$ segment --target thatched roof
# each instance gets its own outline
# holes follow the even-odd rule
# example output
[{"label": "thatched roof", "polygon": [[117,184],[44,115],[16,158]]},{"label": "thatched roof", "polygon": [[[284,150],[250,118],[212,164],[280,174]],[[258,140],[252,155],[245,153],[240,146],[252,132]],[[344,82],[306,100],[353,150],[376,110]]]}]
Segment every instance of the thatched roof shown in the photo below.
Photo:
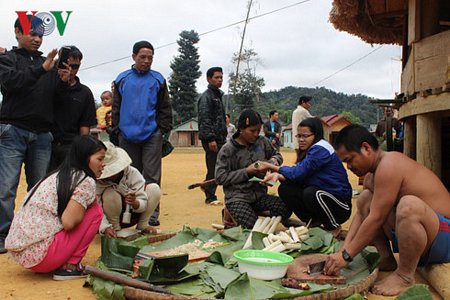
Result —
[{"label": "thatched roof", "polygon": [[407,0],[333,0],[333,6],[330,15],[330,21],[337,30],[344,31],[357,36],[367,43],[376,44],[403,44],[403,39],[405,20],[407,21]]}]

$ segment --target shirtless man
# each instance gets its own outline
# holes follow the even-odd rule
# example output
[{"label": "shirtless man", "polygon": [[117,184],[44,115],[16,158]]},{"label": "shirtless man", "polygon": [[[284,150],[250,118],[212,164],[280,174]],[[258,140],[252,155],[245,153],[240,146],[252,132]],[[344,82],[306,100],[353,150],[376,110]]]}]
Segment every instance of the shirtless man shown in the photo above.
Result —
[{"label": "shirtless man", "polygon": [[[396,295],[414,283],[414,276],[417,265],[450,262],[450,197],[449,193],[438,177],[430,170],[399,152],[385,152],[378,148],[378,141],[364,127],[357,125],[350,125],[341,130],[335,141],[337,153],[350,170],[358,176],[366,175],[364,182],[364,189],[358,199],[357,206],[358,210],[352,221],[348,234],[340,251],[328,257],[325,268],[325,274],[336,274],[343,268],[361,251],[372,242],[379,251],[381,258],[379,267],[381,271],[395,271],[372,288],[374,293],[384,295]],[[393,241],[393,249],[398,243],[399,253],[398,267],[388,240]]]}]

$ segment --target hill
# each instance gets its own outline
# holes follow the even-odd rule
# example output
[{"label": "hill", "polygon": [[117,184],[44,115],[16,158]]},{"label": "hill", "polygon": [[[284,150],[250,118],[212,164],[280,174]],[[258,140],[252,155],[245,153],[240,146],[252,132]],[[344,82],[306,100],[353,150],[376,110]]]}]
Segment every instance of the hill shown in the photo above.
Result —
[{"label": "hill", "polygon": [[[361,124],[367,127],[371,124],[377,123],[377,112],[378,108],[376,105],[369,103],[370,97],[360,94],[356,94],[348,95],[343,93],[339,93],[322,87],[310,88],[289,86],[278,90],[265,92],[257,103],[255,109],[263,115],[267,115],[272,110],[277,110],[281,116],[280,118],[283,124],[287,124],[291,123],[292,111],[297,107],[298,99],[301,95],[308,95],[313,97],[312,103],[311,114],[318,117],[335,114],[340,114],[344,112],[350,112],[353,116],[357,117],[361,120]],[[230,104],[231,110],[232,120],[238,119],[239,111],[233,109],[233,103]]]}]

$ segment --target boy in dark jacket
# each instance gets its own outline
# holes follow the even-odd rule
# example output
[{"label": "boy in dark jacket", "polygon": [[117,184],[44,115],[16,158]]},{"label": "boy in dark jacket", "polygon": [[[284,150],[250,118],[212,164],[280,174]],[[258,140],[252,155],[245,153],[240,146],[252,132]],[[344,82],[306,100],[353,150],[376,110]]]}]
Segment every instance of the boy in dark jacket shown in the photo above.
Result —
[{"label": "boy in dark jacket", "polygon": [[[215,178],[215,167],[217,158],[217,154],[226,141],[227,129],[225,119],[225,112],[222,100],[223,93],[220,89],[223,79],[223,72],[221,67],[212,67],[207,72],[208,89],[200,96],[198,104],[199,137],[205,151],[207,172],[205,181]],[[220,204],[215,193],[217,188],[217,184],[212,184],[205,187],[204,190],[206,198],[205,201],[206,204]]]}]

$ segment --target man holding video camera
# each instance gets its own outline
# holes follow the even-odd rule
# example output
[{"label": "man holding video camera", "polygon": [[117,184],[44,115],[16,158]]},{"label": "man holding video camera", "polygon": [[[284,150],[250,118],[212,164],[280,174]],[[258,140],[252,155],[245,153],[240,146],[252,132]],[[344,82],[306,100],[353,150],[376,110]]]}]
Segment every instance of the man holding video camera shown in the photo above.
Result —
[{"label": "man holding video camera", "polygon": [[14,214],[15,199],[22,166],[24,164],[27,183],[27,190],[29,190],[46,174],[48,165],[50,160],[52,136],[50,130],[53,120],[53,99],[58,88],[64,88],[69,77],[70,67],[66,64],[64,69],[55,70],[54,66],[57,49],[51,50],[46,58],[38,50],[42,43],[44,30],[43,21],[37,17],[27,15],[29,28],[23,28],[19,19],[14,23],[15,36],[18,42],[18,46],[0,56],[0,85],[3,98],[0,114],[0,177],[2,181],[0,188],[0,253],[5,253],[4,242],[9,230]]}]

